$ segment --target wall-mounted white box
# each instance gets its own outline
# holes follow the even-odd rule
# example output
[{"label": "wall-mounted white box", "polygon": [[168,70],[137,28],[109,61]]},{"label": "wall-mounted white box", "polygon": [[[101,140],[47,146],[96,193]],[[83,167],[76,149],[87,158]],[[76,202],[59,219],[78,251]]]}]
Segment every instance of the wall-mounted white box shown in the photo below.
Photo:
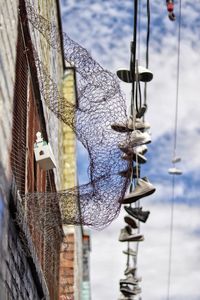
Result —
[{"label": "wall-mounted white box", "polygon": [[36,136],[37,136],[36,142],[34,145],[34,152],[36,161],[39,165],[41,169],[46,170],[46,171],[51,169],[56,168],[56,164],[54,156],[50,145],[45,141],[43,141],[43,139],[41,135],[41,132],[37,132]]}]

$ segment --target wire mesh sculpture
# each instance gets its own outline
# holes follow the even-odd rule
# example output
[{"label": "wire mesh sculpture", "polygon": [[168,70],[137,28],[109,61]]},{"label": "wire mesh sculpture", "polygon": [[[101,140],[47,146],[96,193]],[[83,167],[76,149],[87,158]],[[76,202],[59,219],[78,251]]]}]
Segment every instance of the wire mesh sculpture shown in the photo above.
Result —
[{"label": "wire mesh sculpture", "polygon": [[[72,128],[75,133],[77,138],[87,150],[89,155],[89,168],[88,172],[90,180],[88,184],[81,185],[68,190],[46,193],[30,193],[25,195],[25,201],[32,203],[43,202],[45,198],[46,209],[48,209],[48,201],[51,209],[54,202],[59,202],[61,210],[63,222],[66,224],[81,224],[88,225],[97,229],[101,229],[111,223],[114,218],[118,215],[120,208],[119,200],[122,199],[129,183],[129,179],[120,175],[119,172],[124,171],[130,168],[130,162],[121,159],[122,154],[118,147],[119,142],[129,142],[129,133],[118,133],[111,129],[111,123],[127,120],[125,99],[122,94],[117,77],[110,72],[102,68],[90,55],[87,50],[69,38],[67,34],[63,33],[64,55],[65,60],[74,65],[79,75],[78,86],[77,105],[73,105],[65,99],[60,94],[57,86],[48,73],[37,52],[33,48],[34,54],[35,64],[37,68],[39,85],[42,96],[47,106],[59,119]],[[60,34],[56,26],[37,13],[31,5],[27,2],[26,7],[28,20],[35,30],[39,31],[45,38],[48,44],[54,49],[61,52],[60,39]],[[41,205],[33,205],[33,213],[43,218],[44,212]],[[51,228],[56,224],[56,220],[48,220],[48,210],[45,214],[45,220],[52,223]]]}]

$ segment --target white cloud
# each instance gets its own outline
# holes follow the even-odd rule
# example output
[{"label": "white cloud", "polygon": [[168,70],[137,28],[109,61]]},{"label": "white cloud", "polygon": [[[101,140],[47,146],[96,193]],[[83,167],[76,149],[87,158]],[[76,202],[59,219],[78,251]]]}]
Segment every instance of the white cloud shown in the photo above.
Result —
[{"label": "white cloud", "polygon": [[[171,299],[199,299],[200,291],[199,283],[200,277],[200,241],[199,237],[200,221],[199,216],[200,210],[197,206],[189,209],[187,205],[175,205],[174,212],[174,222],[171,281]],[[141,231],[145,237],[145,241],[140,243],[139,247],[138,266],[138,273],[143,278],[141,286],[143,291],[142,298],[150,300],[157,300],[166,299],[169,250],[170,206],[169,204],[156,204],[148,203],[148,199],[146,199],[151,213],[147,223],[141,225]],[[125,256],[121,250],[126,248],[126,243],[117,242],[120,230],[124,225],[123,218],[124,212],[122,212],[119,218],[111,224],[108,228],[101,232],[92,232],[91,274],[92,288],[92,295],[94,300],[107,299],[117,299],[119,295],[119,280],[124,277],[123,272],[126,266]]]}]

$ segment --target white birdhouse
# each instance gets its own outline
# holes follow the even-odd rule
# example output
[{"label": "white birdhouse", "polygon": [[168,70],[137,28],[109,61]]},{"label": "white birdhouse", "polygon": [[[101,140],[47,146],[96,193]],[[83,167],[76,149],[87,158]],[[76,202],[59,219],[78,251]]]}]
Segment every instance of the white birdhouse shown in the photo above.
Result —
[{"label": "white birdhouse", "polygon": [[49,144],[45,141],[43,141],[43,139],[41,135],[41,132],[37,132],[36,134],[37,140],[36,138],[36,142],[34,145],[34,152],[36,161],[39,165],[41,169],[45,170],[49,170],[55,168],[56,166],[55,159],[53,153]]}]

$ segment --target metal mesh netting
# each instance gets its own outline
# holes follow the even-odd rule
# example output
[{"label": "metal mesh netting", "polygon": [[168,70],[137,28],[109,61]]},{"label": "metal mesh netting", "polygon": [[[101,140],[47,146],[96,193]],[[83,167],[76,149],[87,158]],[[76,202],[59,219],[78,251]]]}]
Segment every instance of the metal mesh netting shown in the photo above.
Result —
[{"label": "metal mesh netting", "polygon": [[[107,225],[118,215],[120,207],[119,201],[123,196],[129,183],[128,179],[120,176],[119,172],[129,168],[128,162],[121,159],[121,152],[118,147],[118,144],[123,141],[128,141],[129,137],[127,133],[120,134],[111,129],[111,124],[115,122],[122,121],[126,122],[127,118],[125,101],[121,92],[119,84],[115,75],[101,67],[90,55],[87,50],[82,47],[71,39],[64,32],[63,36],[64,48],[64,56],[67,61],[74,65],[80,76],[78,82],[78,93],[77,106],[74,106],[61,96],[56,85],[48,73],[44,65],[39,58],[36,51],[34,49],[34,56],[37,69],[39,82],[41,93],[46,104],[53,113],[61,120],[72,128],[76,135],[88,152],[90,161],[89,164],[89,171],[90,183],[67,190],[53,193],[30,193],[26,195],[27,202],[32,202],[41,201],[45,198],[47,202],[52,203],[59,201],[64,221],[67,224],[85,224],[97,228],[101,228]],[[48,44],[53,48],[61,52],[60,43],[60,34],[57,27],[41,16],[37,14],[33,7],[28,4],[26,5],[28,19],[32,26],[44,36]],[[32,211],[42,216],[44,213],[40,206],[35,205]],[[56,220],[52,220],[52,223],[56,224]],[[79,199],[79,205],[77,205],[77,199]],[[48,210],[44,214],[48,216]]]},{"label": "metal mesh netting", "polygon": [[[10,154],[10,163],[13,176],[12,193],[13,199],[12,216],[16,223],[19,233],[20,244],[26,256],[33,258],[39,278],[43,283],[43,278],[40,274],[42,268],[46,281],[51,299],[57,299],[56,294],[58,290],[59,263],[60,249],[60,245],[63,236],[61,216],[59,206],[59,202],[51,198],[47,199],[34,199],[34,201],[26,201],[24,196],[26,192],[33,193],[37,191],[43,192],[43,196],[47,192],[52,192],[56,191],[54,184],[53,171],[51,170],[47,172],[39,168],[34,160],[34,151],[33,151],[36,132],[42,130],[42,121],[38,111],[36,98],[34,92],[31,80],[31,75],[26,54],[24,40],[24,35],[19,17],[16,53],[16,75],[14,88],[13,107],[12,144]],[[38,206],[43,210],[43,215],[37,214]],[[49,221],[56,219],[56,226]],[[46,286],[44,282],[44,291]]]}]

